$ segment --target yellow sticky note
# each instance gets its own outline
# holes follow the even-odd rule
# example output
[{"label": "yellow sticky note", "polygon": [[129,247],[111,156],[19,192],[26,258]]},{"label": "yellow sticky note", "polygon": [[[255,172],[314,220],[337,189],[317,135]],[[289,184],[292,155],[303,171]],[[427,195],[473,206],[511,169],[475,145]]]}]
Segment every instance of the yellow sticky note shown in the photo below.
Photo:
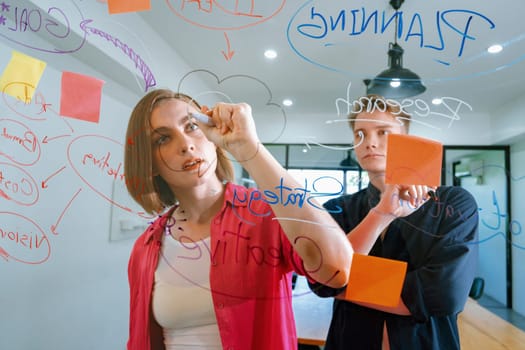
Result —
[{"label": "yellow sticky note", "polygon": [[387,152],[385,182],[390,184],[413,185],[439,186],[440,184],[442,165],[442,144],[436,141],[431,140],[415,136],[403,134],[389,134],[387,141]]},{"label": "yellow sticky note", "polygon": [[24,102],[25,103],[30,103],[32,99],[38,84],[46,66],[45,62],[13,50],[11,59],[0,78],[0,91]]},{"label": "yellow sticky note", "polygon": [[349,280],[344,298],[349,301],[362,302],[378,305],[389,306],[395,306],[399,303],[402,288],[406,273],[407,263],[402,261],[358,254],[354,254],[353,257]]}]

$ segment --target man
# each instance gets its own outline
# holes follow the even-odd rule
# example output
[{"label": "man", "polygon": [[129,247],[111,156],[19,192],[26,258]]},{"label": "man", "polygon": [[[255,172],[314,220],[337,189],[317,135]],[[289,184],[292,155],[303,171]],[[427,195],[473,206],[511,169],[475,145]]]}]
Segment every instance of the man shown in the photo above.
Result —
[{"label": "man", "polygon": [[[325,350],[420,349],[450,350],[460,348],[457,317],[464,307],[476,271],[477,251],[478,208],[476,202],[468,192],[460,187],[440,187],[436,189],[419,184],[409,186],[386,184],[385,176],[388,134],[408,134],[410,118],[397,104],[376,95],[369,95],[358,100],[348,120],[353,131],[356,157],[361,167],[369,173],[370,183],[366,189],[328,201],[325,206],[347,234],[355,252],[407,262],[407,271],[398,305],[389,307],[346,301],[341,296],[342,289],[334,289],[318,284],[309,285],[315,293],[324,297],[335,296],[332,319],[326,343]],[[411,149],[406,149],[406,158],[410,157]]]}]

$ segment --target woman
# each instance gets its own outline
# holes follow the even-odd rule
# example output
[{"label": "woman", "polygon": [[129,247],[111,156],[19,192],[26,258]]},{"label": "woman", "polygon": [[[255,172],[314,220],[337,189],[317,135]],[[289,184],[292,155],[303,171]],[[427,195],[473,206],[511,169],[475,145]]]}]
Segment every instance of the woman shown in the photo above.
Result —
[{"label": "woman", "polygon": [[[218,104],[210,110],[203,108],[189,96],[162,89],[147,93],[135,107],[130,118],[126,137],[125,164],[126,184],[131,195],[147,212],[162,214],[136,241],[130,259],[128,271],[130,286],[130,331],[128,350],[171,349],[296,349],[297,345],[291,300],[291,275],[292,271],[329,286],[340,287],[347,283],[353,251],[344,233],[321,206],[304,205],[306,193],[293,190],[301,187],[281,166],[258,140],[250,107],[245,104]],[[257,183],[258,189],[249,189],[232,183],[232,166],[228,156],[236,159]],[[197,122],[190,114],[203,111],[211,119],[209,123]],[[298,206],[296,198],[303,198]]]}]

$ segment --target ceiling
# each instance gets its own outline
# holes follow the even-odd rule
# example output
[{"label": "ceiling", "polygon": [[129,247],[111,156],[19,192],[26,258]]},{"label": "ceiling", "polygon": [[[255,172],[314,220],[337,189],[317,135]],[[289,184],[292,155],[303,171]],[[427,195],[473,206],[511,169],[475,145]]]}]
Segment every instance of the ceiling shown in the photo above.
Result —
[{"label": "ceiling", "polygon": [[[259,109],[268,106],[279,109],[290,121],[307,122],[321,116],[325,120],[344,118],[352,101],[365,93],[364,79],[370,79],[388,67],[387,50],[395,35],[394,21],[389,22],[395,12],[388,0],[319,1],[275,0],[152,0],[150,10],[109,15],[107,0],[62,2],[59,9],[53,1],[18,0],[18,7],[40,7],[42,12],[55,17],[66,16],[62,23],[76,29],[77,41],[83,40],[79,50],[70,50],[72,54],[98,71],[110,77],[135,96],[140,96],[147,89],[138,68],[109,40],[117,38],[134,50],[151,70],[158,87],[169,87],[187,92],[199,99],[213,94],[217,99],[248,102]],[[492,113],[525,94],[525,32],[522,26],[525,3],[521,0],[480,1],[476,0],[407,0],[402,4],[397,42],[404,48],[403,66],[418,74],[427,88],[426,92],[409,99],[422,109],[436,97],[445,97],[449,103],[441,106],[443,112],[452,115],[458,108],[463,113]],[[68,45],[62,37],[46,35],[43,39],[60,48]],[[491,44],[501,44],[504,50],[497,54],[486,53]],[[263,57],[266,49],[276,50],[277,56],[273,61]],[[80,30],[76,23],[97,28],[99,32]],[[288,107],[281,105],[286,97],[295,103]],[[54,55],[52,60],[59,62],[65,55]],[[12,33],[7,36],[8,41],[16,37]],[[272,127],[273,121],[269,119],[265,122]],[[121,98],[129,104],[129,98]]]},{"label": "ceiling", "polygon": [[[335,99],[353,99],[366,92],[362,79],[371,78],[388,67],[387,50],[395,35],[394,22],[381,31],[383,16],[388,20],[395,12],[387,0],[320,1],[251,0],[247,1],[155,1],[150,11],[141,12],[140,16],[173,47],[192,68],[206,70],[222,79],[235,75],[242,75],[249,79],[237,79],[235,84],[224,86],[229,94],[245,96],[249,102],[261,94],[260,88],[246,80],[258,80],[267,85],[271,93],[272,102],[279,103],[285,98],[293,99],[294,105],[286,109],[288,114],[297,116],[314,113],[336,113]],[[420,75],[427,88],[426,92],[416,97],[428,102],[435,97],[454,97],[467,102],[477,112],[491,111],[525,92],[525,32],[521,24],[525,3],[521,0],[480,1],[474,0],[406,0],[400,9],[402,20],[398,42],[405,49],[403,65]],[[500,43],[505,50],[492,56],[486,52],[489,45]],[[272,62],[264,58],[263,51],[272,48],[279,54]],[[363,18],[371,18],[366,28],[362,30]]]}]

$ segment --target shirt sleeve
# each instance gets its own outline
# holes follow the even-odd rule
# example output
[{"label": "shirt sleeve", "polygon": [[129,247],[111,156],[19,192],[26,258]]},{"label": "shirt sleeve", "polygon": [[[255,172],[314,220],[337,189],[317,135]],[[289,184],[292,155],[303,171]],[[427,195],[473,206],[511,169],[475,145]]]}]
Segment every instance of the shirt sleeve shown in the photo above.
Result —
[{"label": "shirt sleeve", "polygon": [[[331,215],[334,219],[345,232],[348,232],[348,228],[347,226],[348,220],[345,220],[345,213],[343,209],[343,203],[340,198],[336,198],[328,201],[324,203],[324,207]],[[308,281],[308,285],[312,292],[320,297],[333,297],[343,292],[347,287],[334,288],[324,285],[309,278]]]},{"label": "shirt sleeve", "polygon": [[292,244],[288,239],[284,231],[280,225],[278,225],[278,229],[280,234],[283,250],[283,255],[286,257],[291,257],[287,260],[289,268],[288,266],[287,271],[292,270],[297,274],[306,277],[308,281],[311,279],[305,267],[304,268],[304,263],[302,258],[297,252],[294,248]]},{"label": "shirt sleeve", "polygon": [[443,204],[440,216],[436,219],[438,238],[434,239],[432,245],[426,254],[425,263],[407,273],[402,291],[402,299],[417,322],[426,322],[430,316],[440,316],[457,314],[462,310],[467,299],[473,279],[477,270],[476,266],[477,262],[478,209],[474,198],[465,190],[459,187],[454,187],[445,193],[442,200],[440,193],[440,200]]}]

